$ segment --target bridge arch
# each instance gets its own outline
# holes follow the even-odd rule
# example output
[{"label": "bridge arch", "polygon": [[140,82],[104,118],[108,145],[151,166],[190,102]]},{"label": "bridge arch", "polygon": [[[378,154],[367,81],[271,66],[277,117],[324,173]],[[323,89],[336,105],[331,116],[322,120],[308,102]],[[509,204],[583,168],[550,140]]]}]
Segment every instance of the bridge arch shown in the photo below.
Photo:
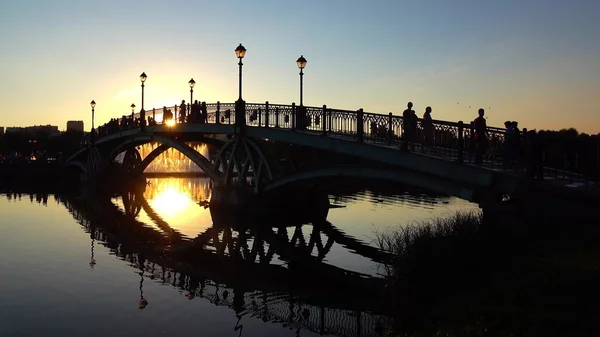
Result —
[{"label": "bridge arch", "polygon": [[139,172],[140,174],[144,172],[147,167],[159,156],[171,147],[172,146],[170,146],[166,144],[162,144],[156,148],[149,153],[143,160],[139,168]]},{"label": "bridge arch", "polygon": [[312,170],[303,171],[277,178],[264,184],[261,189],[261,193],[267,193],[281,188],[324,178],[346,177],[385,180],[395,182],[446,194],[450,194],[469,201],[473,201],[475,194],[474,188],[471,186],[446,180],[439,179],[416,172],[407,170],[396,170],[381,168],[372,168],[360,166],[338,166]]},{"label": "bridge arch", "polygon": [[[157,147],[148,154],[142,161],[139,168],[139,174],[143,173],[148,166],[157,158],[171,147],[170,145],[162,143],[161,145]],[[197,142],[208,145],[212,145],[217,146],[221,148],[227,143],[218,139],[210,138],[204,138]],[[218,172],[218,168],[214,170]]]},{"label": "bridge arch", "polygon": [[223,175],[217,170],[216,170],[213,163],[201,154],[183,142],[167,137],[157,135],[145,134],[136,134],[124,140],[109,153],[105,158],[100,169],[104,169],[110,162],[114,161],[118,154],[132,147],[152,142],[156,142],[162,144],[147,157],[151,155],[155,158],[147,158],[150,161],[146,162],[146,158],[142,162],[139,173],[143,172],[143,169],[149,165],[156,157],[169,148],[174,148],[183,154],[199,166],[206,175],[218,184],[223,183]]}]

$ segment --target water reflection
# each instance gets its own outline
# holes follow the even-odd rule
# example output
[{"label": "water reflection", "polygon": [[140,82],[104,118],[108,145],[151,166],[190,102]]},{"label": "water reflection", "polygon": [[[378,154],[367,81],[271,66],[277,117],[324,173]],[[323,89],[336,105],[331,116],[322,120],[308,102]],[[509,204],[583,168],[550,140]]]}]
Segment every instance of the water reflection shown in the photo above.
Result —
[{"label": "water reflection", "polygon": [[147,180],[147,186],[144,193],[144,197],[149,200],[153,200],[158,199],[162,200],[172,196],[180,200],[186,199],[198,202],[209,200],[212,187],[212,182],[207,178],[151,178]]},{"label": "water reflection", "polygon": [[[150,292],[143,292],[152,283],[168,284],[177,289],[185,300],[205,301],[219,307],[229,308],[236,321],[234,329],[241,334],[244,326],[254,319],[273,323],[299,334],[303,331],[344,336],[375,335],[386,308],[381,308],[383,280],[375,274],[350,267],[344,261],[386,262],[389,256],[351,234],[355,226],[360,234],[370,229],[366,224],[390,216],[387,225],[398,223],[405,214],[384,200],[398,200],[397,204],[414,205],[419,203],[435,209],[439,204],[452,205],[453,200],[375,188],[372,192],[345,184],[339,189],[327,189],[333,202],[347,208],[308,211],[283,217],[237,217],[229,213],[216,213],[198,204],[210,197],[210,182],[205,179],[172,179],[157,178],[142,181],[136,189],[119,191],[111,195],[102,195],[83,190],[76,196],[59,194],[54,198],[67,208],[90,236],[85,249],[89,254],[89,268],[99,269],[95,259],[96,249],[100,246],[107,247],[114,256],[127,262],[137,275],[133,308],[152,310],[164,304]],[[46,204],[48,195],[10,193],[10,199],[27,198]],[[377,210],[377,218],[364,213],[372,209]],[[372,202],[381,197],[385,202]],[[100,260],[101,267],[107,265]]]},{"label": "water reflection", "polygon": [[[128,213],[139,217],[140,221],[150,224],[154,224],[157,228],[170,233],[189,237],[193,237],[198,233],[206,229],[211,223],[211,217],[209,211],[198,205],[205,205],[210,198],[212,183],[209,179],[199,178],[150,178],[145,180],[145,184],[137,185],[141,190],[125,192],[113,199],[113,202]],[[137,209],[131,209],[135,205]],[[139,212],[142,208],[144,212]]]},{"label": "water reflection", "polygon": [[[378,290],[383,288],[382,280],[346,271],[322,262],[333,242],[333,236],[322,242],[322,232],[328,230],[317,224],[324,224],[323,219],[315,219],[308,238],[300,225],[295,225],[288,232],[288,224],[282,223],[274,230],[264,226],[233,227],[227,222],[230,217],[219,217],[219,221],[192,240],[166,237],[117,208],[110,200],[96,196],[75,198],[65,196],[59,198],[88,233],[137,270],[140,277],[140,296],[138,307],[143,310],[150,302],[144,297],[143,288],[144,279],[152,279],[161,283],[170,284],[183,292],[188,300],[196,298],[204,299],[217,306],[224,306],[232,309],[237,318],[236,329],[241,331],[243,317],[256,318],[281,325],[299,334],[301,330],[347,336],[373,336],[382,317],[372,313],[379,310],[381,295]],[[271,264],[275,256],[286,264]]]}]

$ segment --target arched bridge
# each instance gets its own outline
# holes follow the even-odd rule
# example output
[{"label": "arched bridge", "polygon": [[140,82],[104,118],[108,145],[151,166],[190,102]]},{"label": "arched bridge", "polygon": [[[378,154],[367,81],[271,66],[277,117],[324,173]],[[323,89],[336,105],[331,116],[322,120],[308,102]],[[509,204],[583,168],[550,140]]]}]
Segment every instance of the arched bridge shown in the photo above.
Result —
[{"label": "arched bridge", "polygon": [[[127,120],[113,121],[99,128],[94,143],[72,155],[64,161],[67,168],[84,174],[89,179],[103,174],[114,162],[118,154],[125,153],[120,172],[138,176],[154,158],[168,148],[177,149],[193,161],[219,186],[247,185],[258,194],[321,178],[347,176],[390,180],[473,201],[499,197],[503,194],[515,195],[520,187],[522,175],[492,168],[496,164],[502,161],[500,149],[503,139],[503,129],[488,128],[489,147],[481,165],[472,165],[474,155],[470,148],[470,130],[461,123],[434,121],[434,139],[426,145],[421,141],[422,130],[417,127],[417,136],[407,147],[413,151],[401,151],[403,123],[402,116],[384,115],[364,112],[300,106],[271,105],[267,104],[248,104],[241,108],[241,112],[235,112],[233,104],[202,104],[198,119],[190,115],[172,120],[162,120],[162,111],[153,110],[149,123],[145,123],[145,116],[131,115]],[[197,152],[188,144],[193,141],[206,142],[220,148],[212,159]],[[141,157],[135,146],[155,141],[162,144],[145,158]]]}]

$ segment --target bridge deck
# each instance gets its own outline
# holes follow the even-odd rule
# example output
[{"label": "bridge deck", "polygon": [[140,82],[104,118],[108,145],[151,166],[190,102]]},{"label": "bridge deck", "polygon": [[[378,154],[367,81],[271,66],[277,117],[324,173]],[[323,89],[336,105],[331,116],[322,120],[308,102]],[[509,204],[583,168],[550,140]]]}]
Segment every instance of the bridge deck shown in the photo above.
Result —
[{"label": "bridge deck", "polygon": [[[150,141],[156,137],[179,138],[184,141],[192,135],[229,135],[244,133],[253,138],[269,139],[352,155],[394,166],[403,171],[396,180],[403,182],[412,182],[417,186],[457,196],[469,200],[479,199],[481,193],[497,193],[512,194],[519,190],[526,163],[510,161],[514,168],[506,169],[504,159],[504,129],[489,127],[486,133],[489,145],[480,162],[475,163],[476,155],[472,139],[473,131],[461,122],[432,121],[434,129],[431,146],[424,146],[423,120],[418,119],[417,135],[411,152],[400,151],[404,135],[403,118],[399,116],[375,114],[358,111],[350,111],[317,107],[303,107],[263,104],[247,104],[242,123],[235,124],[235,104],[204,104],[205,123],[192,123],[158,124],[142,128],[135,119],[140,115],[133,115],[119,123],[101,126],[96,146],[118,147],[121,140],[140,137],[139,143]],[[598,184],[579,172],[545,167],[544,175],[555,178]],[[577,157],[571,158],[564,154],[565,168],[577,167]],[[83,149],[69,158],[67,162],[75,160],[83,161],[87,149]],[[146,116],[160,117],[162,109],[147,112]],[[204,169],[210,165],[197,158],[195,162]],[[176,121],[178,106],[166,109],[174,110]],[[299,123],[306,125],[298,128]],[[386,175],[386,179],[394,176]]]}]

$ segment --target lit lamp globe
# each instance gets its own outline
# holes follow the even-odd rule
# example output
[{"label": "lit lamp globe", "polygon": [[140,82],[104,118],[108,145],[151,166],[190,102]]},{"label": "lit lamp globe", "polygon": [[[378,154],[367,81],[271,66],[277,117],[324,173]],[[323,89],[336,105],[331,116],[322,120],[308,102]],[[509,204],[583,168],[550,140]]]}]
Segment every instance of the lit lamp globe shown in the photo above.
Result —
[{"label": "lit lamp globe", "polygon": [[296,60],[299,69],[304,69],[307,63],[307,61],[301,54],[301,57]]},{"label": "lit lamp globe", "polygon": [[240,59],[244,58],[246,52],[246,48],[240,43],[238,47],[235,49],[236,57]]}]

